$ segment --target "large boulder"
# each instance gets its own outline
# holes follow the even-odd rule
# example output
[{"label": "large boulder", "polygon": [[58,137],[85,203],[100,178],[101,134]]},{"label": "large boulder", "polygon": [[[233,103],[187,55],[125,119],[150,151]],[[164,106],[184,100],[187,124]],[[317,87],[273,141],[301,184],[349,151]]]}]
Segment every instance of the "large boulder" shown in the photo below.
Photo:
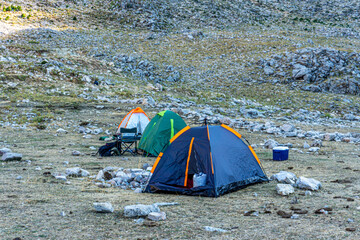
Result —
[{"label": "large boulder", "polygon": [[2,156],[1,160],[4,161],[18,161],[22,159],[22,154],[16,153],[8,152],[3,155]]},{"label": "large boulder", "polygon": [[136,217],[147,216],[152,212],[160,212],[160,210],[158,206],[154,205],[147,205],[140,204],[136,205],[132,205],[126,206],[124,208],[124,216],[127,217]]},{"label": "large boulder", "polygon": [[296,182],[296,187],[302,189],[306,189],[314,191],[320,190],[322,186],[321,182],[312,178],[307,178],[302,176],[298,178]]},{"label": "large boulder", "polygon": [[153,221],[159,221],[166,220],[166,213],[164,212],[152,212],[148,214],[148,219],[149,219]]},{"label": "large boulder", "polygon": [[97,212],[106,213],[110,213],[114,212],[114,210],[111,203],[107,202],[104,202],[100,203],[93,203],[94,207]]},{"label": "large boulder", "polygon": [[291,194],[294,193],[294,189],[292,185],[288,184],[277,184],[276,189],[278,194],[281,195],[286,196]]},{"label": "large boulder", "polygon": [[271,176],[270,179],[275,180],[281,183],[291,184],[295,184],[297,180],[297,178],[295,174],[290,172],[284,171],[280,171],[280,172]]}]

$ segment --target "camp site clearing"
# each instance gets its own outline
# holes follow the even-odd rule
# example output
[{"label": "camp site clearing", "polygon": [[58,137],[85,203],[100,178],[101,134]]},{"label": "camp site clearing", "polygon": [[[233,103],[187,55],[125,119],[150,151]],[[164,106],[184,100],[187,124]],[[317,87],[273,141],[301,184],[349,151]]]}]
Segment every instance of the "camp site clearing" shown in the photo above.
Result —
[{"label": "camp site clearing", "polygon": [[[343,142],[324,142],[321,154],[290,152],[289,161],[273,161],[271,150],[262,148],[261,144],[270,136],[263,133],[251,133],[243,129],[235,129],[252,144],[268,177],[280,171],[288,171],[300,176],[310,177],[321,181],[322,189],[308,194],[305,190],[297,189],[289,196],[281,196],[276,193],[276,181],[260,183],[217,197],[188,196],[177,194],[139,193],[114,187],[106,188],[98,188],[90,177],[68,178],[66,182],[55,179],[50,175],[59,172],[64,172],[66,168],[79,166],[94,175],[107,166],[130,168],[140,168],[145,163],[153,165],[157,158],[127,155],[108,157],[91,156],[97,150],[90,150],[92,146],[97,148],[105,143],[98,140],[99,135],[95,135],[91,138],[85,138],[75,130],[60,134],[55,131],[61,126],[66,127],[69,122],[79,124],[89,121],[99,127],[115,131],[120,121],[129,112],[125,109],[118,111],[114,107],[107,106],[94,115],[92,109],[72,110],[65,109],[57,127],[40,130],[30,130],[22,131],[5,128],[0,129],[1,140],[14,151],[24,154],[22,161],[2,162],[1,168],[0,209],[1,218],[0,233],[1,239],[195,239],[356,239],[360,237],[358,226],[360,219],[359,146]],[[177,202],[179,205],[159,207],[166,213],[166,221],[152,222],[147,220],[142,224],[135,223],[138,218],[127,218],[123,216],[124,207],[128,205],[141,204],[153,204],[159,202]],[[95,212],[93,202],[110,202],[115,209],[114,213],[102,214]],[[289,143],[300,149],[304,141],[297,138],[276,138],[278,142]],[[295,211],[306,214],[297,214],[299,218],[284,218],[278,214],[279,210],[293,215]],[[151,119],[163,109],[144,109]],[[223,233],[206,231],[205,226],[223,229]],[[333,209],[326,214],[316,211],[325,207]],[[80,156],[71,155],[74,150],[81,152]]]}]

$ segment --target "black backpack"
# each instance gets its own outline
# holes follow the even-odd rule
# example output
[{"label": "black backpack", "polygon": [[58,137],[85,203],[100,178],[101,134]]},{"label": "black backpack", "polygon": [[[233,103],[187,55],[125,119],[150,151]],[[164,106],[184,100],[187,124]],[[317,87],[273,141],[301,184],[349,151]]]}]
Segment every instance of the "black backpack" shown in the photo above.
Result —
[{"label": "black backpack", "polygon": [[110,142],[112,143],[107,143],[99,148],[98,152],[97,152],[101,157],[112,156],[113,156],[116,151],[112,151],[112,149],[116,146],[116,142]]}]

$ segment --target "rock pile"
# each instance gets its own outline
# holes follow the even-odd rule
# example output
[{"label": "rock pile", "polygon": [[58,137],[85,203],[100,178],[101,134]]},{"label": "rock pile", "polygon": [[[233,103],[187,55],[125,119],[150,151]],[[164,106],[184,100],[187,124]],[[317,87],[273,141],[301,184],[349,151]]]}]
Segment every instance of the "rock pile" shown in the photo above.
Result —
[{"label": "rock pile", "polygon": [[147,205],[140,204],[136,205],[132,205],[126,206],[124,208],[124,216],[127,217],[140,217],[147,216],[151,213],[155,213],[154,212],[158,213],[160,212],[160,208],[156,205]]},{"label": "rock pile", "polygon": [[[294,187],[301,189],[304,189],[313,191],[317,191],[321,189],[322,185],[319,181],[312,178],[307,178],[302,176],[298,178],[297,178],[295,174],[290,172],[284,171],[280,171],[280,172],[271,176],[270,179],[275,180],[282,184],[277,184],[276,190],[279,195],[288,195],[294,192]],[[311,193],[310,193],[306,195],[311,195]]]},{"label": "rock pile", "polygon": [[107,167],[101,170],[100,170],[95,178],[95,184],[99,187],[105,188],[113,186],[114,187],[118,187],[124,189],[129,189],[133,190],[138,193],[141,193],[147,183],[147,182],[151,175],[150,171],[152,167],[146,167],[146,169],[128,169],[113,167]]},{"label": "rock pile", "polygon": [[263,67],[265,74],[283,78],[288,82],[295,83],[291,86],[295,86],[299,85],[303,90],[317,92],[325,91],[342,94],[360,95],[360,55],[355,52],[350,53],[327,48],[304,48],[291,53],[288,52],[281,55],[276,55],[258,62]]}]

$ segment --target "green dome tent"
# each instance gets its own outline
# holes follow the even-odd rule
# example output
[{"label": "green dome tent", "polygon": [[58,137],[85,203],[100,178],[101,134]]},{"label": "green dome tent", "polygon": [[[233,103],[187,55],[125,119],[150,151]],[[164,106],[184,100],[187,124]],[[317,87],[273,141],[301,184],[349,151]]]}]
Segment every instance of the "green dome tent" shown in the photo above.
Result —
[{"label": "green dome tent", "polygon": [[182,129],[187,126],[183,119],[177,114],[171,111],[167,110],[168,111],[163,111],[158,113],[150,122],[144,130],[143,135],[140,141],[138,148],[144,150],[148,154],[150,154],[157,157],[159,153],[164,151],[167,147],[171,138]]}]

